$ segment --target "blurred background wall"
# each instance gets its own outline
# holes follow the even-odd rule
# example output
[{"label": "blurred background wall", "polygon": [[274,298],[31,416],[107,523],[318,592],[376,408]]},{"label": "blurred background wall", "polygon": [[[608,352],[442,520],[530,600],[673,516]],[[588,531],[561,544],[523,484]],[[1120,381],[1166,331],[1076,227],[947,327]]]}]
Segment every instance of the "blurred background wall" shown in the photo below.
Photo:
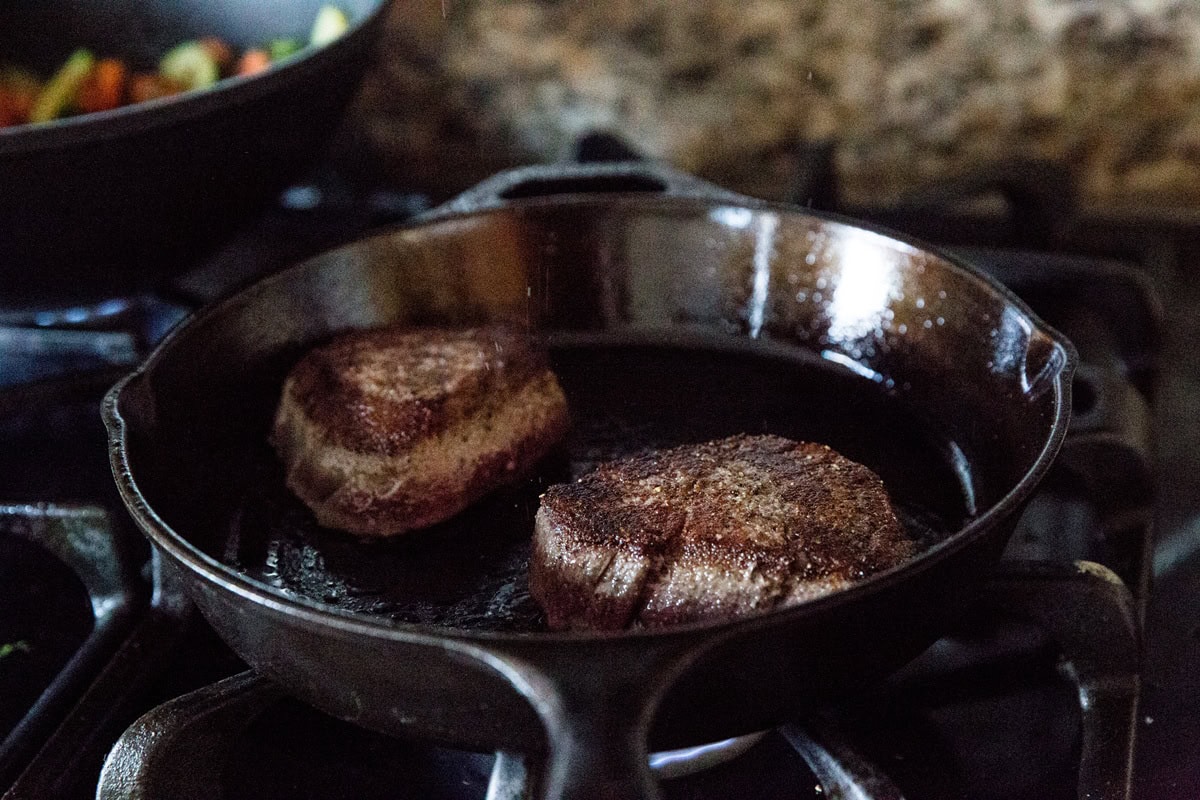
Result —
[{"label": "blurred background wall", "polygon": [[383,59],[360,97],[356,112],[390,169],[412,180],[466,185],[507,164],[564,159],[581,131],[616,131],[644,152],[764,198],[785,196],[795,169],[797,146],[831,143],[844,196],[853,204],[883,205],[915,186],[1009,157],[1056,159],[1076,172],[1085,206],[1200,205],[1200,3],[1191,0],[598,0],[397,0],[383,45]]}]

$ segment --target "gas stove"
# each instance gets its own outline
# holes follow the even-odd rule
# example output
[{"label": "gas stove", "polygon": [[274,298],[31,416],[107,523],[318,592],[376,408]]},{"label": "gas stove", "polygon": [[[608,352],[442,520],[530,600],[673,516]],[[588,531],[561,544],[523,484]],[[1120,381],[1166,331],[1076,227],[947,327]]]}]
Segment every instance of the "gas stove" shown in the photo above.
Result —
[{"label": "gas stove", "polygon": [[[1183,265],[1199,240],[1190,222],[1084,218],[1070,206],[1069,175],[1041,164],[1008,165],[915,196],[898,209],[840,209],[825,150],[813,147],[793,200],[871,220],[942,245],[1004,282],[1076,343],[1081,355],[1070,436],[1049,478],[1030,505],[976,611],[953,632],[877,689],[774,731],[690,751],[654,755],[665,798],[806,797],[840,796],[868,798],[1179,797],[1200,789],[1186,753],[1197,731],[1187,712],[1196,690],[1180,666],[1188,651],[1159,651],[1191,630],[1193,616],[1174,593],[1190,578],[1186,486],[1158,484],[1158,474],[1197,474],[1187,466],[1187,435],[1170,424],[1186,415],[1191,354],[1174,325],[1164,326],[1160,300],[1187,283]],[[23,297],[0,315],[0,582],[0,786],[5,798],[380,797],[515,798],[527,795],[527,770],[521,755],[466,753],[367,732],[303,706],[245,667],[192,610],[172,574],[151,552],[122,510],[112,485],[97,404],[104,390],[189,310],[256,276],[425,209],[430,200],[392,187],[349,184],[331,169],[292,189],[229,245],[168,286],[138,286],[120,297]],[[585,139],[579,150],[590,160],[628,155],[609,141]]]}]

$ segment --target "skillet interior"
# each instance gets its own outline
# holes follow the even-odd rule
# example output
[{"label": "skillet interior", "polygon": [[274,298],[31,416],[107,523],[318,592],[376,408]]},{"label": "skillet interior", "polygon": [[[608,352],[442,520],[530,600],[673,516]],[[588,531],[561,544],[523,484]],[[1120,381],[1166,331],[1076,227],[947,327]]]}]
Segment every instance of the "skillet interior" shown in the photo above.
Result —
[{"label": "skillet interior", "polygon": [[697,442],[738,433],[776,433],[800,440],[820,441],[873,468],[883,477],[913,537],[928,547],[959,528],[970,515],[970,476],[953,471],[955,444],[937,440],[936,432],[869,380],[797,348],[757,346],[714,332],[666,346],[627,334],[573,336],[551,348],[553,367],[567,395],[574,428],[567,442],[520,485],[496,493],[450,521],[429,530],[381,542],[367,542],[318,527],[310,512],[285,487],[279,461],[263,441],[256,442],[235,455],[225,493],[212,507],[211,530],[229,532],[223,543],[217,535],[205,541],[209,554],[254,579],[291,594],[353,613],[376,615],[403,622],[483,630],[543,631],[543,615],[529,596],[526,573],[538,496],[548,485],[584,475],[598,463],[648,447]]},{"label": "skillet interior", "polygon": [[[1052,388],[1068,352],[1006,295],[933,255],[874,233],[798,212],[759,211],[676,200],[563,202],[559,198],[404,229],[328,254],[270,279],[203,316],[160,349],[147,368],[143,393],[130,399],[130,456],[143,496],[172,529],[210,558],[232,563],[247,576],[318,604],[422,623],[521,630],[538,627],[536,612],[520,597],[523,547],[539,487],[577,470],[604,446],[617,451],[746,431],[771,431],[828,443],[879,471],[920,535],[933,539],[958,528],[974,509],[984,515],[1014,489],[1041,454],[1062,408]],[[651,349],[564,347],[555,352],[578,424],[565,458],[551,459],[529,484],[498,495],[443,531],[372,547],[315,528],[286,492],[264,441],[283,375],[301,353],[338,330],[397,322],[457,324],[499,318],[526,325],[552,342],[602,332],[609,342],[682,340],[707,343],[686,355]],[[412,557],[420,570],[402,567]]]}]

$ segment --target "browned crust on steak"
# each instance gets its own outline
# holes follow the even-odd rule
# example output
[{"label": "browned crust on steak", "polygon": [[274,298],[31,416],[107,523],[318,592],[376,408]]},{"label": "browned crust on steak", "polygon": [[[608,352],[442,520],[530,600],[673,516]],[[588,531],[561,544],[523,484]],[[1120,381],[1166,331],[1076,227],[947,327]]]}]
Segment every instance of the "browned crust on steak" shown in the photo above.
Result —
[{"label": "browned crust on steak", "polygon": [[912,557],[915,547],[898,522],[882,482],[872,471],[820,444],[797,442],[774,436],[736,436],[727,439],[659,451],[604,465],[576,483],[553,486],[544,494],[537,518],[530,577],[532,595],[545,611],[551,628],[619,629],[633,625],[656,626],[739,615],[789,605],[830,592]]},{"label": "browned crust on steak", "polygon": [[528,336],[505,325],[469,329],[417,328],[385,328],[346,333],[305,356],[290,373],[284,392],[302,408],[304,415],[325,430],[328,441],[356,452],[391,456],[410,448],[413,442],[439,432],[480,408],[486,393],[508,393],[549,370],[545,352],[532,346]]},{"label": "browned crust on steak", "polygon": [[366,536],[392,535],[444,521],[490,491],[520,477],[566,433],[568,423],[565,399],[543,353],[518,331],[502,326],[468,329],[381,329],[348,333],[308,353],[286,379],[271,438],[286,468],[288,486],[311,508],[322,525]]}]

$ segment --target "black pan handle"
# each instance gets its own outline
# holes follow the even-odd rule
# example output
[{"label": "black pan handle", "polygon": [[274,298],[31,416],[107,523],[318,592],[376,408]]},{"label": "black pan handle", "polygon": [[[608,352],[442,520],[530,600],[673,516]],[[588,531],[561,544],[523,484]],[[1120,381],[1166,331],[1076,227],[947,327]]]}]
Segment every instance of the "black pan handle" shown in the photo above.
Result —
[{"label": "black pan handle", "polygon": [[417,221],[424,222],[441,217],[507,207],[512,203],[537,198],[588,195],[621,194],[640,194],[674,198],[698,199],[747,206],[762,205],[761,201],[738,194],[662,164],[643,161],[626,161],[606,163],[533,165],[505,171],[489,178],[451,200],[419,217]]},{"label": "black pan handle", "polygon": [[655,713],[665,692],[708,643],[685,637],[670,637],[650,644],[643,640],[609,641],[599,648],[563,648],[548,658],[543,655],[536,663],[515,654],[505,659],[517,685],[538,713],[547,731],[548,753],[540,771],[534,765],[532,780],[537,800],[658,800],[661,796],[649,762],[648,737]]}]

